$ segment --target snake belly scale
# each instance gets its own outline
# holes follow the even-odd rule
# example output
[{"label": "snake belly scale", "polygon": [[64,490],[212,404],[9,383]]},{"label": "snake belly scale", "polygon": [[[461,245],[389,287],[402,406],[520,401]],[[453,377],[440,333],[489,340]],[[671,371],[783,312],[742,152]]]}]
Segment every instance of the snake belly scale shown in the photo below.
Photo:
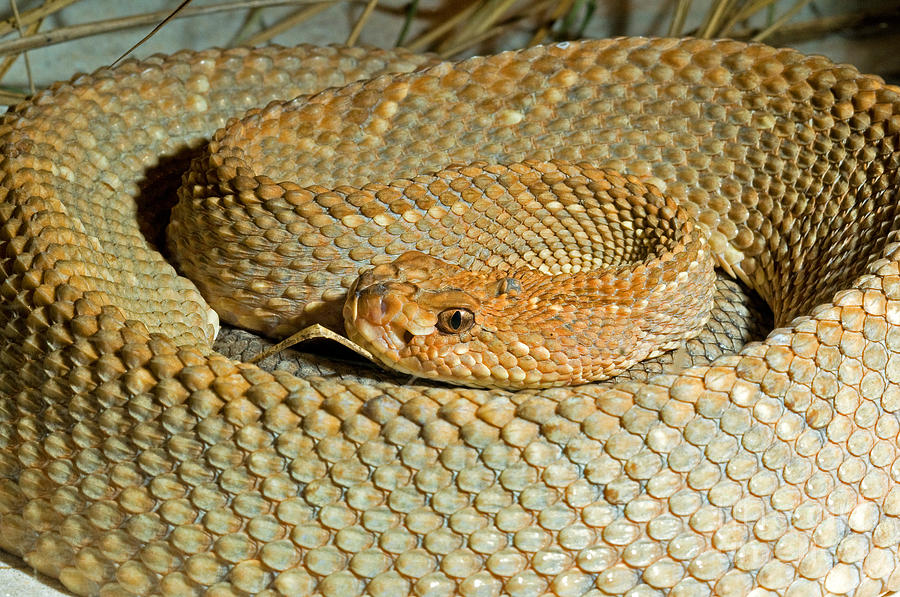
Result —
[{"label": "snake belly scale", "polygon": [[[310,47],[188,52],[131,63],[56,85],[7,115],[0,126],[2,283],[0,371],[0,546],[80,595],[260,594],[609,595],[876,594],[899,589],[900,489],[896,486],[900,399],[900,248],[896,241],[900,154],[900,93],[880,80],[818,57],[737,42],[630,38],[565,44],[439,65],[405,53]],[[321,184],[363,182],[373,170],[407,177],[458,162],[497,157],[580,160],[652,180],[696,219],[722,267],[742,279],[771,305],[778,327],[767,338],[711,363],[637,382],[515,392],[294,377],[229,360],[210,349],[215,319],[199,294],[160,255],[154,190],[228,119],[248,109],[361,78],[370,80],[314,95],[309,108],[288,109],[285,118],[314,116],[322,130],[316,164],[286,163],[301,182],[322,169]],[[396,81],[426,90],[395,112],[406,119],[369,129],[373,142],[399,134],[378,159],[355,168],[360,180],[343,180],[354,151],[329,107],[350,103],[365,111]],[[261,119],[299,104],[288,102],[254,112]],[[448,124],[444,134],[424,135],[435,122]],[[511,80],[529,93],[509,95]],[[393,78],[384,72],[422,70]]]}]

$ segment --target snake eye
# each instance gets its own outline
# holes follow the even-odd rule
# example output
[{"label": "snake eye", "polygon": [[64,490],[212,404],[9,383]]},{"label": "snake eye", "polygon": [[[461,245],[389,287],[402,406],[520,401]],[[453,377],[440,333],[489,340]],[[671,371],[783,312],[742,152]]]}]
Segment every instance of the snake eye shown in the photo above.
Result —
[{"label": "snake eye", "polygon": [[474,325],[474,313],[468,309],[460,308],[447,309],[439,313],[437,319],[437,327],[439,331],[449,334],[458,334],[469,330]]}]

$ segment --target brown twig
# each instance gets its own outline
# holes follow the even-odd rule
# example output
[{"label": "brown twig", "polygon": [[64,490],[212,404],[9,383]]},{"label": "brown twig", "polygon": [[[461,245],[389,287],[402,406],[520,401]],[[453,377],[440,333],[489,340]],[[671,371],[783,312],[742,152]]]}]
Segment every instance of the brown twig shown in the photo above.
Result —
[{"label": "brown twig", "polygon": [[717,35],[722,36],[728,36],[731,31],[736,24],[747,19],[764,8],[770,7],[778,0],[755,0],[741,6],[739,9],[735,10],[731,16],[719,30]]},{"label": "brown twig", "polygon": [[[35,87],[29,57],[27,52],[23,52],[22,55],[24,62],[29,89],[32,96],[35,92]],[[25,29],[21,22],[16,0],[9,0],[13,14],[20,37],[24,37],[26,33]]]},{"label": "brown twig", "polygon": [[[103,33],[158,23],[172,11],[159,11],[59,28],[55,30],[5,42],[0,42],[0,55],[4,55],[47,46]],[[257,7],[315,3],[315,0],[243,0],[234,2],[185,9],[177,18],[184,18]]]},{"label": "brown twig", "polygon": [[[817,18],[793,24],[784,24],[767,38],[767,42],[776,45],[782,44],[790,41],[794,42],[817,38],[831,32],[866,26],[868,24],[876,25],[881,24],[886,20],[900,21],[900,10],[896,7],[891,7],[880,11],[861,12]],[[736,31],[730,36],[736,39],[749,39],[761,33],[759,29],[751,28]]]},{"label": "brown twig", "polygon": [[681,35],[691,3],[691,0],[677,0],[675,11],[669,25],[668,32],[668,36],[672,37]]},{"label": "brown twig", "polygon": [[761,41],[767,38],[772,34],[783,26],[786,22],[792,18],[807,4],[812,0],[797,0],[792,8],[789,9],[762,31],[752,37],[752,41]]},{"label": "brown twig", "polygon": [[267,42],[278,35],[306,21],[319,13],[335,4],[335,0],[325,2],[321,2],[306,7],[292,13],[273,25],[245,39],[241,40],[241,44],[251,46],[256,46]]},{"label": "brown twig", "polygon": [[451,30],[457,25],[464,20],[471,17],[478,8],[478,3],[474,2],[451,17],[447,19],[441,24],[416,38],[404,47],[413,51],[422,51],[443,35]]},{"label": "brown twig", "polygon": [[28,98],[28,94],[23,92],[17,92],[6,90],[0,91],[0,104],[9,106],[14,105]]},{"label": "brown twig", "polygon": [[542,10],[553,3],[556,0],[546,0],[535,2],[529,6],[529,11],[524,14],[511,15],[503,22],[477,35],[465,38],[457,44],[449,47],[440,49],[438,52],[442,57],[451,57],[464,51],[484,41],[516,28],[524,21],[533,17],[533,13]]},{"label": "brown twig", "polygon": [[548,35],[553,24],[565,15],[573,6],[575,0],[562,0],[551,12],[547,21],[541,24],[529,41],[528,45],[531,46],[541,43]]},{"label": "brown twig", "polygon": [[254,8],[249,10],[243,22],[238,30],[231,39],[228,44],[230,46],[241,45],[249,38],[254,35],[253,31],[257,29],[262,20],[264,9]]},{"label": "brown twig", "polygon": [[355,45],[364,26],[378,2],[378,0],[369,0],[363,12],[355,24],[345,43],[349,46]]},{"label": "brown twig", "polygon": [[707,14],[704,24],[698,32],[696,37],[705,38],[713,37],[720,26],[721,22],[732,6],[733,0],[718,0]]},{"label": "brown twig", "polygon": [[[465,25],[460,30],[455,32],[442,42],[438,48],[438,52],[443,55],[451,55],[461,51],[454,48],[469,47],[493,36],[491,35],[485,37],[485,32],[494,29],[496,24],[515,2],[515,0],[485,0],[476,10],[471,19],[464,21]],[[533,13],[538,11],[533,3],[529,8]]]},{"label": "brown twig", "polygon": [[[5,77],[9,70],[18,58],[20,54],[6,55],[0,62],[0,81]],[[25,35],[33,35],[38,31],[43,21],[41,20],[33,23],[27,27]],[[25,95],[26,94],[22,94],[24,99]]]},{"label": "brown twig", "polygon": [[33,9],[27,10],[21,13],[18,21],[15,16],[0,22],[0,37],[9,34],[17,29],[17,22],[26,27],[30,26],[59,11],[66,7],[79,1],[80,0],[46,0],[43,4]]},{"label": "brown twig", "polygon": [[189,5],[194,0],[183,0],[181,4],[179,5],[163,19],[147,34],[114,61],[111,66],[114,67],[135,50],[152,37]]}]

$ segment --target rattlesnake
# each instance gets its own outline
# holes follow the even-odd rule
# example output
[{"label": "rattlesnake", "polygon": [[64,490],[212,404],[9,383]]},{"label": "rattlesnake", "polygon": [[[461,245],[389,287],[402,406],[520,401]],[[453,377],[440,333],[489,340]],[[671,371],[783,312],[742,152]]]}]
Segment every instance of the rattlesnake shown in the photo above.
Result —
[{"label": "rattlesnake", "polygon": [[[624,594],[746,594],[755,588],[794,594],[872,594],[900,588],[896,574],[900,489],[893,487],[900,402],[900,247],[896,242],[900,150],[900,94],[877,78],[789,50],[736,42],[629,38],[546,46],[451,64],[399,52],[311,47],[185,52],[122,65],[57,85],[7,114],[2,125],[3,348],[0,352],[0,546],[80,594],[309,594]],[[655,181],[695,219],[723,267],[765,298],[779,327],[734,355],[641,381],[514,392],[271,373],[222,357],[210,348],[215,318],[192,284],[179,276],[158,251],[172,177],[211,133],[248,108],[359,78],[372,78],[311,97],[319,162],[303,163],[301,151],[287,160],[302,185],[324,171],[323,184],[353,182],[373,171],[399,176],[487,158],[583,160]],[[416,91],[385,112],[370,138],[393,143],[355,148],[341,132],[377,110],[403,84]],[[376,155],[348,176],[353,152]],[[343,119],[321,106],[357,108]],[[246,177],[253,189],[270,180]],[[278,113],[284,103],[254,113]]]}]

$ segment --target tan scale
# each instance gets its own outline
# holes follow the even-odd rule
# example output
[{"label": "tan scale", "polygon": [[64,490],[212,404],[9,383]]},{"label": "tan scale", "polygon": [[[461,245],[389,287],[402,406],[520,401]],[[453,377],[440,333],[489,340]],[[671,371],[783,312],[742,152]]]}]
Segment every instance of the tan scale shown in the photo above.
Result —
[{"label": "tan scale", "polygon": [[[630,39],[570,43],[438,66],[408,77],[379,77],[257,112],[259,126],[321,127],[312,147],[290,148],[283,163],[299,186],[315,171],[348,173],[355,151],[378,157],[353,169],[354,175],[309,184],[384,182],[385,171],[407,177],[448,165],[503,157],[586,161],[652,181],[696,219],[721,262],[767,302],[778,326],[766,339],[703,364],[638,381],[514,392],[270,372],[220,356],[210,347],[215,317],[196,291],[158,253],[171,176],[228,119],[252,107],[389,70],[423,67],[428,59],[361,49],[279,48],[178,53],[74,78],[17,107],[2,120],[2,342],[0,381],[0,546],[79,594],[412,594],[721,594],[875,594],[898,590],[900,489],[895,486],[900,400],[900,255],[895,232],[900,161],[900,93],[880,80],[818,57],[738,42]],[[236,171],[235,189],[270,184]],[[364,137],[346,137],[368,116]]]}]

